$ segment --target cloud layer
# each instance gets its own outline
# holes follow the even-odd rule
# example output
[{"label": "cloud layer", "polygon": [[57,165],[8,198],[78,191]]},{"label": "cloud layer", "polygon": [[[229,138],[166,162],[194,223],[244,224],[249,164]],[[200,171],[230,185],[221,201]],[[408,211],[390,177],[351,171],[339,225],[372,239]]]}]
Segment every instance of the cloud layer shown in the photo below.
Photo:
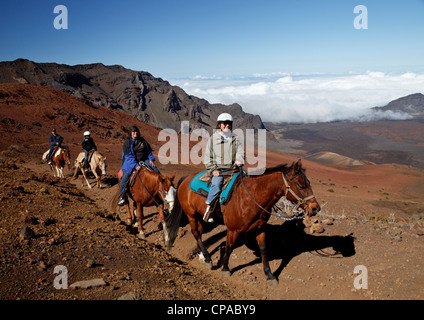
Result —
[{"label": "cloud layer", "polygon": [[266,74],[256,74],[251,77],[242,77],[235,79],[222,78],[217,76],[209,77],[197,76],[187,81],[174,81],[175,84],[181,87],[188,93],[205,99],[212,103],[222,103],[226,104],[239,103],[246,112],[260,115],[263,121],[301,123],[329,122],[342,120],[361,121],[384,119],[409,119],[409,115],[404,113],[378,112],[370,109],[376,106],[383,106],[393,100],[407,95],[424,91],[424,74],[407,73],[401,74],[390,74],[369,71],[363,74],[333,75],[302,75],[278,73]]}]

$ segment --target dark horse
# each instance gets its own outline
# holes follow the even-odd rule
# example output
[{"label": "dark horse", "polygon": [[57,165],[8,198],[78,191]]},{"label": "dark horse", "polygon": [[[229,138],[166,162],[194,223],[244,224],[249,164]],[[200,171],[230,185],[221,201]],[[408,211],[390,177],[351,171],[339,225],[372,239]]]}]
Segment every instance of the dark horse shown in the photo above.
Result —
[{"label": "dark horse", "polygon": [[[240,235],[248,233],[254,235],[259,246],[265,274],[271,285],[276,285],[277,281],[270,269],[267,254],[265,236],[266,224],[270,217],[270,212],[272,208],[280,198],[285,196],[288,200],[297,205],[309,216],[315,215],[319,212],[320,207],[311,189],[310,182],[306,176],[300,159],[289,167],[283,165],[268,169],[261,175],[243,177],[234,187],[231,200],[225,205],[221,206],[223,221],[227,228],[226,245],[225,253],[222,262],[222,271],[224,276],[230,276],[228,262],[231,254]],[[205,225],[202,216],[206,209],[205,198],[191,190],[189,185],[191,180],[197,174],[192,174],[181,181],[177,191],[177,202],[172,213],[169,217],[179,220],[183,210],[188,218],[192,233],[205,259],[205,263],[211,266],[211,258],[201,239]],[[173,227],[170,231],[171,242],[175,240],[179,224],[172,223]]]},{"label": "dark horse", "polygon": [[[144,167],[143,167],[136,176],[133,184],[129,181],[128,188],[130,195],[134,202],[134,211],[132,215],[128,202],[126,198],[125,206],[127,211],[128,219],[127,223],[130,227],[134,222],[134,217],[137,217],[138,222],[134,225],[138,227],[138,237],[144,240],[145,236],[143,226],[143,211],[144,207],[156,206],[163,226],[165,246],[169,245],[168,228],[166,225],[165,212],[173,209],[176,196],[176,190],[173,184],[175,173],[171,178],[154,172]],[[119,189],[113,200],[113,204],[116,208],[119,195]]]}]

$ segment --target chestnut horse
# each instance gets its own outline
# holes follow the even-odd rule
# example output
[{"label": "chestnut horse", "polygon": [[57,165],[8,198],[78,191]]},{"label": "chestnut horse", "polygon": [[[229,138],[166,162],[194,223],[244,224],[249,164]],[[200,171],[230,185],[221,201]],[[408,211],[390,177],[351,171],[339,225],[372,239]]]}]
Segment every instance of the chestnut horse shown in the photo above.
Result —
[{"label": "chestnut horse", "polygon": [[[284,165],[268,169],[261,175],[241,177],[234,187],[231,199],[227,204],[221,206],[223,221],[227,228],[225,255],[222,259],[222,267],[223,276],[230,276],[228,263],[230,256],[240,235],[248,233],[255,236],[260,249],[264,272],[271,286],[278,283],[270,269],[267,254],[265,236],[266,224],[270,217],[271,209],[281,197],[285,197],[293,203],[298,205],[309,216],[315,215],[319,212],[320,207],[312,191],[309,181],[306,176],[300,160],[288,167]],[[177,190],[177,202],[174,207],[174,211],[169,216],[169,222],[171,243],[175,242],[182,210],[188,218],[192,233],[197,243],[197,247],[203,256],[207,265],[212,266],[211,258],[201,239],[205,223],[202,217],[206,209],[205,198],[191,190],[189,185],[196,173],[181,180]]]},{"label": "chestnut horse", "polygon": [[[174,172],[173,176],[169,177],[154,172],[149,168],[143,167],[133,179],[135,179],[133,184],[129,182],[127,187],[127,191],[125,204],[128,219],[127,224],[131,226],[134,222],[134,217],[138,217],[135,226],[138,226],[138,237],[145,240],[145,236],[143,226],[143,211],[144,207],[156,206],[158,211],[163,228],[165,246],[168,247],[169,243],[168,228],[166,224],[166,213],[172,211],[176,197],[176,190],[173,184],[174,179],[176,174]],[[134,211],[132,215],[129,205],[127,196],[129,195],[132,198]],[[113,201],[113,205],[117,205],[117,201],[119,197],[119,189]]]},{"label": "chestnut horse", "polygon": [[[68,148],[57,147],[53,152],[51,156],[50,163],[51,161],[50,167],[53,172],[54,176],[55,177],[64,178],[63,170],[65,165],[66,165],[70,166],[70,152]],[[47,161],[47,157],[49,152],[49,150],[43,154],[43,156],[42,160]]]},{"label": "chestnut horse", "polygon": [[[94,151],[90,158],[91,158],[89,162],[91,172],[93,173],[96,179],[98,189],[102,188],[101,181],[102,176],[107,176],[106,169],[107,165],[106,164],[106,159],[99,151]],[[87,176],[85,171],[84,156],[84,152],[81,152],[75,161],[75,171],[72,179],[76,179],[78,171],[79,170],[83,173],[82,182],[82,186],[84,186],[84,179],[91,190],[92,187],[88,181]]]}]

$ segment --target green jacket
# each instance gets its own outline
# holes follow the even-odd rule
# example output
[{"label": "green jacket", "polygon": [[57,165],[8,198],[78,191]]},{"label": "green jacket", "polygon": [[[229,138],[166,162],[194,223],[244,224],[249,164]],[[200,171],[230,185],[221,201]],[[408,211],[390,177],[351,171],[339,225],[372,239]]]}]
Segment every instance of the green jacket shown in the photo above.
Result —
[{"label": "green jacket", "polygon": [[211,174],[215,170],[219,169],[223,170],[231,168],[235,161],[239,161],[244,164],[244,150],[243,146],[240,142],[238,136],[232,133],[228,139],[225,138],[217,131],[209,138],[205,151],[204,163],[207,171]]}]

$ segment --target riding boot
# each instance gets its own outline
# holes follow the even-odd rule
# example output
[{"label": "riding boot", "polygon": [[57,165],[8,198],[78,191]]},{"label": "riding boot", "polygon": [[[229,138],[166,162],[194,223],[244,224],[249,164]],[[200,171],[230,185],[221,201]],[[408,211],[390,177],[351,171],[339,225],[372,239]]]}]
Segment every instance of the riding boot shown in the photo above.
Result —
[{"label": "riding boot", "polygon": [[125,202],[125,195],[127,190],[127,186],[125,186],[123,191],[119,198],[118,202],[118,206],[124,206]]},{"label": "riding boot", "polygon": [[211,217],[210,216],[210,206],[208,205],[206,210],[203,216],[203,220],[206,222],[213,223],[214,221],[215,220]]},{"label": "riding boot", "polygon": [[118,201],[118,206],[124,206],[125,202],[125,199],[122,197],[120,197]]},{"label": "riding boot", "polygon": [[119,198],[118,202],[118,206],[124,206],[125,202],[125,200],[126,186],[122,194]]}]

